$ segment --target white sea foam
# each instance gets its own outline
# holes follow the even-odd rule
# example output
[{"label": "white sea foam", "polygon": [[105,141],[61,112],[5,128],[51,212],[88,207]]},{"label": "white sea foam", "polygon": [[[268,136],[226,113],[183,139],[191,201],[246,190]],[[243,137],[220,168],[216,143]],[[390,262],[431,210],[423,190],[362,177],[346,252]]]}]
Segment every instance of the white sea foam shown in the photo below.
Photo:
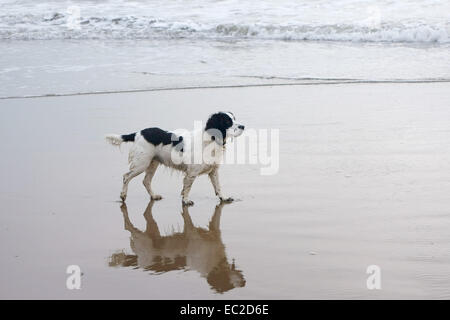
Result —
[{"label": "white sea foam", "polygon": [[450,1],[415,0],[394,2],[387,0],[319,0],[315,1],[301,0],[226,0],[222,1],[212,0],[181,1],[167,0],[153,0],[129,1],[123,0],[89,1],[76,0],[68,2],[63,1],[5,0],[0,5],[0,39],[6,40],[65,39],[160,39],[181,38],[204,39],[264,39],[287,40],[315,40],[365,42],[407,42],[430,43],[450,43]]}]

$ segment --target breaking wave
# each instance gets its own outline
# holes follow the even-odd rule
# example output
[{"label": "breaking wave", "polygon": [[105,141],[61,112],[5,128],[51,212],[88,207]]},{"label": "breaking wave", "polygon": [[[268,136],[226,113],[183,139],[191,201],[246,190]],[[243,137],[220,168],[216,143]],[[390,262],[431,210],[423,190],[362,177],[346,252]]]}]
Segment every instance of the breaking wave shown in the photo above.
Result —
[{"label": "breaking wave", "polygon": [[[40,5],[32,5],[30,0],[10,0],[0,5],[0,39],[9,40],[84,39],[172,39],[182,38],[203,39],[245,39],[339,41],[362,42],[450,43],[450,17],[441,11],[450,8],[449,4],[431,8],[428,0],[416,0],[412,2],[413,7],[390,7],[390,2],[362,1],[363,6],[350,10],[354,4],[351,0],[317,1],[318,5],[313,6],[310,1],[299,1],[287,0],[279,2],[261,0],[262,5],[254,5],[259,1],[230,1],[202,0],[184,3],[165,1],[143,1],[131,4],[122,0],[96,1],[72,1],[70,7],[59,2],[38,1]],[[188,6],[194,2],[197,6]]]}]

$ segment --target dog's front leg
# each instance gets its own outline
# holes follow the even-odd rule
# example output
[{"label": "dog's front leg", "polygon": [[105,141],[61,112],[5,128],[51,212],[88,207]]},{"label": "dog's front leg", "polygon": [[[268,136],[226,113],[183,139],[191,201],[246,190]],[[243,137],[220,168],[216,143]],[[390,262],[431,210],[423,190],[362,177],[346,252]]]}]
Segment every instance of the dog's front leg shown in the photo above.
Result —
[{"label": "dog's front leg", "polygon": [[189,193],[191,189],[193,183],[196,177],[197,176],[186,174],[183,181],[183,188],[181,193],[182,197],[182,201],[183,205],[190,206],[191,206],[195,203],[193,201],[189,200]]},{"label": "dog's front leg", "polygon": [[222,194],[220,186],[218,174],[218,170],[217,169],[213,169],[209,174],[209,177],[214,188],[215,193],[219,198],[222,201],[226,202],[230,202],[234,201],[234,199],[230,197],[226,197]]}]

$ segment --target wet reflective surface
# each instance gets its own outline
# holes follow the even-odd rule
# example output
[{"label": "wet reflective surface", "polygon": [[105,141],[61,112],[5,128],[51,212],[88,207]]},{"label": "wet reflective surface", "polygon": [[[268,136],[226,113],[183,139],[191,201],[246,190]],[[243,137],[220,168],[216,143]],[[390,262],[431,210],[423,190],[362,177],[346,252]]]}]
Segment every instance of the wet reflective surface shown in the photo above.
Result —
[{"label": "wet reflective surface", "polygon": [[[201,90],[7,100],[0,100],[0,134],[2,141],[0,164],[0,298],[119,299],[207,299],[450,298],[450,132],[448,127],[450,92],[448,84],[361,84],[316,86]],[[249,128],[278,128],[280,132],[280,171],[273,176],[261,176],[259,165],[225,165],[219,170],[223,192],[239,200],[216,210],[217,200],[208,177],[198,177],[189,196],[196,204],[184,213],[181,203],[182,176],[164,169],[158,170],[152,183],[153,190],[164,197],[145,212],[150,199],[139,177],[130,184],[126,210],[118,203],[123,174],[127,171],[127,147],[115,148],[105,142],[104,133],[126,132],[155,125],[165,128],[192,128],[194,120],[204,119],[219,108],[230,110]],[[369,265],[379,265],[382,273],[382,290],[367,290],[367,269]],[[69,265],[78,265],[83,273],[80,290],[67,290],[67,269]]]},{"label": "wet reflective surface", "polygon": [[130,231],[130,247],[134,254],[127,254],[123,252],[115,253],[110,257],[109,267],[135,267],[144,269],[152,274],[159,274],[176,270],[194,271],[199,273],[208,283],[215,292],[222,293],[237,288],[245,286],[245,279],[242,271],[237,269],[234,260],[230,262],[226,254],[226,249],[221,237],[220,222],[222,210],[226,203],[216,205],[207,228],[196,227],[193,222],[187,206],[183,206],[182,211],[184,226],[182,232],[174,232],[169,235],[162,236],[153,215],[152,209],[155,201],[150,201],[144,213],[146,224],[146,229],[142,231],[135,227],[130,220],[126,203],[121,205],[125,230]]}]

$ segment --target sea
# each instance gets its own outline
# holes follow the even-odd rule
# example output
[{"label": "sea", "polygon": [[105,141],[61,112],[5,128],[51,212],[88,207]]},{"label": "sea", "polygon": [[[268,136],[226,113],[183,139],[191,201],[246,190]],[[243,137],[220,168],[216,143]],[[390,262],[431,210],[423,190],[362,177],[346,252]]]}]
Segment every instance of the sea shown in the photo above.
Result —
[{"label": "sea", "polygon": [[450,82],[450,1],[446,0],[181,0],[71,0],[0,0],[0,99],[42,96],[192,88],[368,82]]}]

